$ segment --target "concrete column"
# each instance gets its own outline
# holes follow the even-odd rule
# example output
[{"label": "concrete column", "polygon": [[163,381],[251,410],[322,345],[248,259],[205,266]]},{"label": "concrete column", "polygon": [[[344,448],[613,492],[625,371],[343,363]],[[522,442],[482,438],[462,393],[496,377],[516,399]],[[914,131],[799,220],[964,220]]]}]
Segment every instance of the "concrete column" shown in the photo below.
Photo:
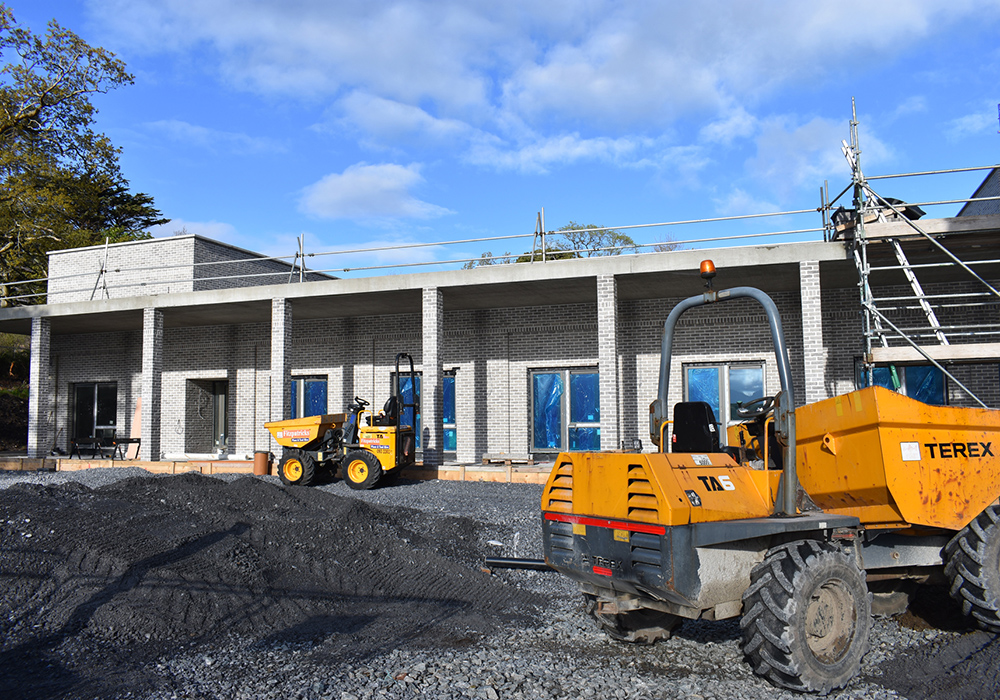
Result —
[{"label": "concrete column", "polygon": [[[422,309],[422,369],[421,392],[421,445],[423,452],[423,462],[425,466],[437,466],[443,462],[442,405],[442,381],[443,371],[441,354],[443,334],[443,294],[437,287],[423,288]],[[462,431],[462,426],[458,425],[458,430]]]},{"label": "concrete column", "polygon": [[43,458],[53,446],[51,442],[52,410],[51,359],[50,346],[51,340],[49,319],[35,317],[31,322],[29,378],[28,456],[32,458]]},{"label": "concrete column", "polygon": [[597,279],[597,311],[599,380],[601,423],[601,450],[619,449],[620,445],[620,433],[617,328],[618,311],[616,278],[612,275],[599,275]]},{"label": "concrete column", "polygon": [[481,455],[477,454],[477,446],[486,439],[479,432],[485,432],[485,425],[478,420],[479,412],[485,412],[486,391],[485,378],[482,379],[483,386],[477,386],[477,377],[486,373],[481,368],[485,360],[476,358],[460,367],[456,374],[455,383],[456,413],[455,417],[457,434],[456,447],[456,458],[458,462],[465,464],[476,462]]},{"label": "concrete column", "polygon": [[801,306],[804,382],[805,395],[799,404],[809,404],[829,397],[826,378],[826,352],[823,339],[820,274],[818,261],[801,261],[799,265]]},{"label": "concrete column", "polygon": [[[272,421],[283,420],[289,417],[291,412],[290,399],[291,364],[290,359],[292,339],[292,322],[293,318],[291,302],[283,298],[274,298],[272,302],[270,363],[270,407],[268,420]],[[271,438],[271,450],[281,449]]]},{"label": "concrete column", "polygon": [[160,439],[161,421],[161,402],[163,355],[163,314],[161,310],[153,308],[144,308],[143,313],[142,371],[142,400],[140,460],[159,460],[161,451]]}]

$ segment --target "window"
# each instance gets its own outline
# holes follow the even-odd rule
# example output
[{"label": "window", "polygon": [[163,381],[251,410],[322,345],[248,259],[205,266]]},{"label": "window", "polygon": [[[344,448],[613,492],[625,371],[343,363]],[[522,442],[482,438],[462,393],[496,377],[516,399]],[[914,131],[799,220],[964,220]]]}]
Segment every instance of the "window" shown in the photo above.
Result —
[{"label": "window", "polygon": [[[421,416],[419,409],[421,390],[421,373],[415,373],[412,379],[408,373],[398,378],[393,371],[392,378],[394,392],[399,394],[402,405],[400,409],[400,425],[408,425],[414,427],[416,448],[420,450],[422,446],[421,423]],[[414,408],[411,404],[416,403],[418,411],[414,416]],[[398,381],[399,391],[396,389]]]},{"label": "window", "polygon": [[599,374],[592,370],[531,371],[531,390],[532,412],[531,451],[587,451],[600,449],[600,437]]},{"label": "window", "polygon": [[295,418],[320,415],[325,415],[327,411],[327,377],[300,377],[292,379],[291,388],[291,418]]},{"label": "window", "polygon": [[[902,366],[891,365],[873,368],[873,385],[896,391],[916,400],[932,405],[946,405],[945,378],[941,370],[932,365],[914,365]],[[867,386],[867,374],[859,360],[856,365],[856,384],[860,389]]]},{"label": "window", "polygon": [[228,442],[228,381],[212,381],[212,388],[213,448],[217,450],[226,449]]},{"label": "window", "polygon": [[100,437],[113,438],[116,430],[117,410],[117,383],[82,383],[74,385],[73,398],[73,439]]},{"label": "window", "polygon": [[[745,403],[765,395],[764,386],[764,364],[760,362],[743,363],[685,364],[683,368],[685,401],[704,401],[710,405],[719,424],[724,427],[739,420],[736,410],[738,402]],[[726,432],[723,428],[720,432],[720,437],[724,443]]]},{"label": "window", "polygon": [[454,452],[457,448],[457,437],[455,391],[455,375],[453,371],[444,375],[442,381],[442,407],[443,429],[443,449],[447,452]]}]

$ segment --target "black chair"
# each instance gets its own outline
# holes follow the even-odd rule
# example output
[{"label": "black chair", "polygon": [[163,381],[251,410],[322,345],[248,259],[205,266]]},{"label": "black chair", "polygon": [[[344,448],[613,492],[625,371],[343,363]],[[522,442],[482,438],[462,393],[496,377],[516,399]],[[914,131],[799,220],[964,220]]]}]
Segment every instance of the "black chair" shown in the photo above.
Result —
[{"label": "black chair", "polygon": [[675,405],[674,409],[672,430],[673,434],[671,451],[678,453],[717,453],[721,451],[718,428],[712,407],[707,402],[682,402]]}]

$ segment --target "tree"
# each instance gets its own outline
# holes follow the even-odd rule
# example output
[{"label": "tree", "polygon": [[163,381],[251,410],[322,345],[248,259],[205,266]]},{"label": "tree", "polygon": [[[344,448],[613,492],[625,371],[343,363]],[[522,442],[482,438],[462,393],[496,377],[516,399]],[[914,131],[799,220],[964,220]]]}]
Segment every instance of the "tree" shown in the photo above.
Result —
[{"label": "tree", "polygon": [[573,251],[572,257],[587,257],[617,255],[627,252],[637,252],[636,243],[631,237],[616,230],[592,224],[582,225],[571,220],[567,225],[553,232],[563,240],[557,238],[553,248]]},{"label": "tree", "polygon": [[489,251],[483,253],[480,259],[466,262],[462,269],[470,269],[487,265],[513,263],[524,263],[544,260],[549,261],[598,256],[619,255],[625,252],[637,252],[638,248],[633,239],[617,230],[595,225],[581,225],[571,220],[567,225],[555,231],[547,233],[544,254],[541,246],[517,256],[506,253],[502,256],[495,256]]},{"label": "tree", "polygon": [[[47,251],[105,242],[106,237],[118,241],[147,237],[145,227],[165,222],[148,194],[131,194],[118,166],[118,151],[106,136],[93,130],[96,111],[90,97],[133,82],[122,61],[102,48],[91,47],[71,31],[51,20],[43,38],[18,25],[10,9],[0,4],[0,53],[7,62],[0,71],[0,297],[17,296],[44,289],[43,283],[11,287],[14,281],[46,277]],[[0,298],[0,305],[7,305],[9,300]]]},{"label": "tree", "polygon": [[657,241],[652,247],[653,252],[668,252],[681,249],[684,245],[676,240],[671,236],[665,234],[657,237]]}]

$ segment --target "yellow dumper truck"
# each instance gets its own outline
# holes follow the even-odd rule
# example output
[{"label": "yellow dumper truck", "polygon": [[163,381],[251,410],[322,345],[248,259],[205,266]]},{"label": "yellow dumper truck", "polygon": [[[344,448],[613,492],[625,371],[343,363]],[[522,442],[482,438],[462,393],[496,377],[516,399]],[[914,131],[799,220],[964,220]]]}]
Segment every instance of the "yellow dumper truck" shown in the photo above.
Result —
[{"label": "yellow dumper truck", "polygon": [[[395,479],[404,468],[415,464],[415,428],[404,421],[419,414],[414,381],[415,375],[412,357],[404,352],[396,355],[396,392],[388,398],[381,412],[376,415],[368,409],[369,403],[357,396],[349,406],[349,412],[305,417],[264,423],[274,438],[284,449],[278,465],[279,476],[285,484],[307,486],[315,483],[322,475],[333,476],[339,467],[343,478],[352,489],[369,489]],[[402,389],[408,378],[413,400],[408,402]],[[400,362],[405,359],[409,364],[408,371],[401,374]]]},{"label": "yellow dumper truck", "polygon": [[[709,291],[678,303],[664,323],[658,395],[650,408],[650,434],[658,452],[559,454],[542,495],[542,516],[546,564],[579,582],[588,610],[614,639],[647,644],[667,637],[685,618],[716,620],[740,616],[743,653],[755,672],[780,687],[823,694],[847,684],[856,674],[867,648],[873,602],[887,611],[905,601],[908,588],[918,583],[945,582],[968,616],[985,630],[1000,631],[1000,412],[986,409],[930,406],[877,386],[795,408],[789,361],[777,308],[767,294],[750,287],[712,291],[713,265],[702,263]],[[681,402],[666,416],[674,324],[687,309],[739,298],[756,300],[768,314],[782,391],[743,406],[741,424],[728,429],[728,446],[720,446],[720,430],[709,404]]]}]

